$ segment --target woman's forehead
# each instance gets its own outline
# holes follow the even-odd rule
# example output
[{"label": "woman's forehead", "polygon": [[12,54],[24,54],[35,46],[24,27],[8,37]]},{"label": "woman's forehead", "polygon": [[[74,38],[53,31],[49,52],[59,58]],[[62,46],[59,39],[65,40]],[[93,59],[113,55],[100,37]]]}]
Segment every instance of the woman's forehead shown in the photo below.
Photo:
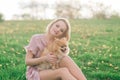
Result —
[{"label": "woman's forehead", "polygon": [[66,26],[66,23],[63,21],[61,20],[54,23],[64,27]]},{"label": "woman's forehead", "polygon": [[54,23],[57,24],[64,24],[65,26],[65,22],[61,20],[58,21]]}]

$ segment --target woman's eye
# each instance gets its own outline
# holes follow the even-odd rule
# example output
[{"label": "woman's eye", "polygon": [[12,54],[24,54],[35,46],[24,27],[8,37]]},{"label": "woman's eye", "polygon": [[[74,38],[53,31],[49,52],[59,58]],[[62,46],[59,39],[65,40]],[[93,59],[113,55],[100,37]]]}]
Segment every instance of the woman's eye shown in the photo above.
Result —
[{"label": "woman's eye", "polygon": [[64,48],[64,46],[61,46],[61,48]]},{"label": "woman's eye", "polygon": [[59,27],[59,25],[56,25],[56,27]]},{"label": "woman's eye", "polygon": [[62,32],[63,32],[62,28],[61,31]]}]

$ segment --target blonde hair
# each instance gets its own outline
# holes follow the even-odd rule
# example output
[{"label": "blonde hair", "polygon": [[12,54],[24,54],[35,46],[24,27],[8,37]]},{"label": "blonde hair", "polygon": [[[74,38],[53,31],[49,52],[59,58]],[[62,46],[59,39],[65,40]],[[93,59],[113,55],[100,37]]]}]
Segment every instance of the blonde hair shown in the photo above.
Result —
[{"label": "blonde hair", "polygon": [[68,42],[70,39],[71,28],[70,30],[71,27],[70,24],[68,20],[64,18],[59,18],[57,19],[56,19],[49,23],[46,30],[49,34],[50,30],[50,28],[51,28],[53,24],[59,21],[62,21],[66,24],[67,28],[65,32],[63,33],[64,34],[59,37],[60,38],[64,37],[67,38]]}]

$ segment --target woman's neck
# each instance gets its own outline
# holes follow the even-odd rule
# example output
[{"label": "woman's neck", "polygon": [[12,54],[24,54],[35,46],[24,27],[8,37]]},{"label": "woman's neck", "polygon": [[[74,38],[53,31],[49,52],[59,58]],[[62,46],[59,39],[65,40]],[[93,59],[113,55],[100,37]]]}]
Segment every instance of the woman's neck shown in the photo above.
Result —
[{"label": "woman's neck", "polygon": [[54,41],[54,36],[53,36],[48,33],[44,34],[46,35],[46,40],[47,38],[48,43],[50,43]]}]

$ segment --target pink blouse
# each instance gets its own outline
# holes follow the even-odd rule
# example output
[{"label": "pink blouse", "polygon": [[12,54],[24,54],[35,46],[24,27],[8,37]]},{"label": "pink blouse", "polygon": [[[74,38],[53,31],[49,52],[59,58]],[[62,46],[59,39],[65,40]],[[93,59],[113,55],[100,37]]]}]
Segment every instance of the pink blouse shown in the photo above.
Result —
[{"label": "pink blouse", "polygon": [[[25,47],[26,52],[29,51],[31,51],[33,54],[35,59],[36,58],[40,56],[40,54],[46,46],[47,44],[47,40],[45,39],[45,35],[43,34],[35,34],[37,35],[33,35],[31,39],[29,44]],[[33,66],[27,66],[26,76],[27,80],[40,80],[39,71]]]}]

